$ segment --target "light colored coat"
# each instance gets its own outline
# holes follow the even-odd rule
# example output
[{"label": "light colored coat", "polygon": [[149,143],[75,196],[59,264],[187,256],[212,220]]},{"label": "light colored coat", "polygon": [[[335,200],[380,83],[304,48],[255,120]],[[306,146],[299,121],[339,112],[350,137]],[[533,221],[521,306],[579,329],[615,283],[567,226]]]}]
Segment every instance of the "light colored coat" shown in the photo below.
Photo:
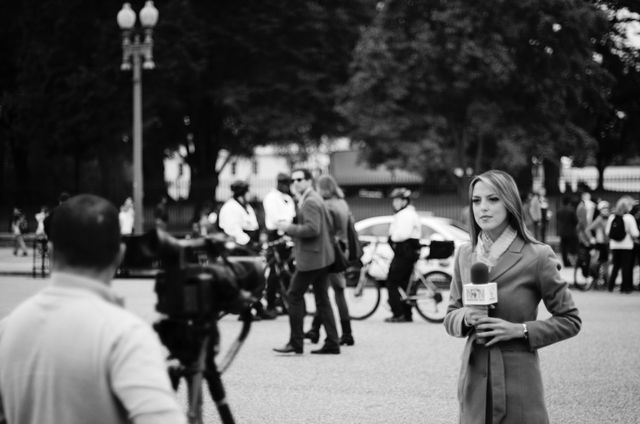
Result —
[{"label": "light colored coat", "polygon": [[[462,302],[462,285],[470,282],[470,270],[472,263],[472,246],[468,244],[461,247],[456,259],[448,309],[444,323],[447,333],[456,337],[467,337],[458,384],[458,397],[460,404],[460,424],[484,423],[487,401],[488,385],[490,383],[493,423],[510,424],[540,424],[549,422],[545,404],[537,349],[576,335],[581,328],[581,321],[567,285],[559,273],[560,263],[551,248],[544,244],[526,243],[518,236],[490,271],[490,281],[498,283],[498,303],[489,315],[515,323],[527,323],[529,339],[513,339],[487,348],[475,343],[476,333],[464,325],[464,310]],[[538,308],[541,299],[552,316],[544,320],[537,320]]]},{"label": "light colored coat", "polygon": [[313,190],[309,190],[303,196],[297,217],[297,224],[290,224],[284,232],[294,238],[294,246],[293,253],[296,260],[296,268],[301,271],[308,271],[320,269],[328,266],[334,262],[334,253],[331,232],[331,218],[328,210],[321,196]]}]

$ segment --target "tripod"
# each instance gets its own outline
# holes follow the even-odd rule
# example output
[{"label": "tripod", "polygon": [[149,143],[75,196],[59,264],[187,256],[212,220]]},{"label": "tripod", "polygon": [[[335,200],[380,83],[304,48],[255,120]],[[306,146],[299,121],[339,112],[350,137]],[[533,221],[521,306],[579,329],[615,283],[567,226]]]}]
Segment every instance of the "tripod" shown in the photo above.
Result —
[{"label": "tripod", "polygon": [[187,414],[188,424],[203,424],[202,410],[203,402],[203,380],[206,381],[211,397],[215,404],[223,424],[235,424],[231,410],[226,400],[226,393],[220,376],[232,362],[249,332],[252,320],[250,310],[247,310],[241,314],[243,325],[239,335],[227,352],[219,367],[215,361],[215,356],[218,351],[220,337],[216,319],[199,322],[195,321],[180,321],[168,319],[159,321],[155,326],[159,333],[167,331],[175,333],[179,326],[183,332],[179,346],[174,344],[175,351],[170,348],[171,357],[178,359],[179,365],[169,366],[169,373],[174,390],[178,389],[181,379],[185,380],[187,387],[188,409]]}]

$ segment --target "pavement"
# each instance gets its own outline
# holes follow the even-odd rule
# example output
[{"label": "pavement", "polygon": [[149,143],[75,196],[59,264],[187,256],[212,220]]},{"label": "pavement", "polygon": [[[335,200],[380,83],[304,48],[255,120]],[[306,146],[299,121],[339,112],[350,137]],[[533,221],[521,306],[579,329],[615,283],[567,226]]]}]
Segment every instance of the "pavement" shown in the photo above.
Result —
[{"label": "pavement", "polygon": [[[277,355],[270,349],[284,344],[288,337],[288,320],[282,316],[275,320],[255,322],[248,338],[231,367],[222,377],[236,422],[261,424],[280,423],[352,423],[356,424],[409,423],[449,424],[457,421],[456,386],[464,340],[447,336],[442,325],[428,323],[417,317],[413,323],[391,324],[382,322],[390,311],[382,307],[368,320],[352,322],[356,346],[343,347],[341,355],[312,355],[308,353],[314,346],[307,342],[304,355]],[[583,292],[571,291],[583,318],[583,328],[578,336],[539,350],[547,405],[551,422],[565,424],[640,423],[640,367],[638,363],[640,338],[640,291],[628,295],[596,291]],[[20,302],[46,285],[47,279],[30,277],[32,258],[13,257],[11,250],[0,250],[0,319]],[[150,323],[157,319],[152,279],[114,280],[114,289],[124,296],[127,308]],[[240,323],[235,316],[226,316],[219,321],[222,353],[230,345],[240,330]],[[211,400],[205,399],[205,423],[220,423],[219,418]],[[184,387],[177,396],[186,404]],[[571,276],[571,268],[561,271],[568,280]],[[540,305],[540,320],[549,316]]]}]

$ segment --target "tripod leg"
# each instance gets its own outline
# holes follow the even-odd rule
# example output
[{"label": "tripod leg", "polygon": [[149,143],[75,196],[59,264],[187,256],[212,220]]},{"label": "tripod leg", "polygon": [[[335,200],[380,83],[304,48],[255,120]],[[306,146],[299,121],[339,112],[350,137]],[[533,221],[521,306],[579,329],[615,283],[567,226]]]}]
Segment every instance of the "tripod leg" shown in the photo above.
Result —
[{"label": "tripod leg", "polygon": [[226,400],[226,394],[219,373],[214,365],[214,369],[208,370],[206,374],[206,380],[212,398],[216,406],[223,424],[235,424],[229,405]]}]

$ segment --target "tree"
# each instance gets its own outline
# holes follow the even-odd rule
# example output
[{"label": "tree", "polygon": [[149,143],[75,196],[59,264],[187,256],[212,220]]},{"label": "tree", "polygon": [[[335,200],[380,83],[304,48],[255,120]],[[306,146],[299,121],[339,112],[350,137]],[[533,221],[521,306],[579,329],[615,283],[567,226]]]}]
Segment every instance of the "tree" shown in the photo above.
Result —
[{"label": "tree", "polygon": [[435,174],[449,173],[455,167],[471,167],[477,172],[493,167],[500,167],[517,174],[521,168],[528,167],[530,156],[550,158],[577,148],[593,148],[595,141],[573,118],[584,98],[593,97],[605,104],[604,94],[611,81],[608,75],[593,59],[594,39],[599,40],[607,30],[606,16],[602,11],[585,1],[527,0],[518,2],[454,0],[402,1],[389,0],[381,4],[373,25],[362,36],[355,50],[350,81],[344,90],[339,110],[352,125],[352,136],[368,145],[368,158],[374,162],[392,160],[424,173],[431,179]]}]

